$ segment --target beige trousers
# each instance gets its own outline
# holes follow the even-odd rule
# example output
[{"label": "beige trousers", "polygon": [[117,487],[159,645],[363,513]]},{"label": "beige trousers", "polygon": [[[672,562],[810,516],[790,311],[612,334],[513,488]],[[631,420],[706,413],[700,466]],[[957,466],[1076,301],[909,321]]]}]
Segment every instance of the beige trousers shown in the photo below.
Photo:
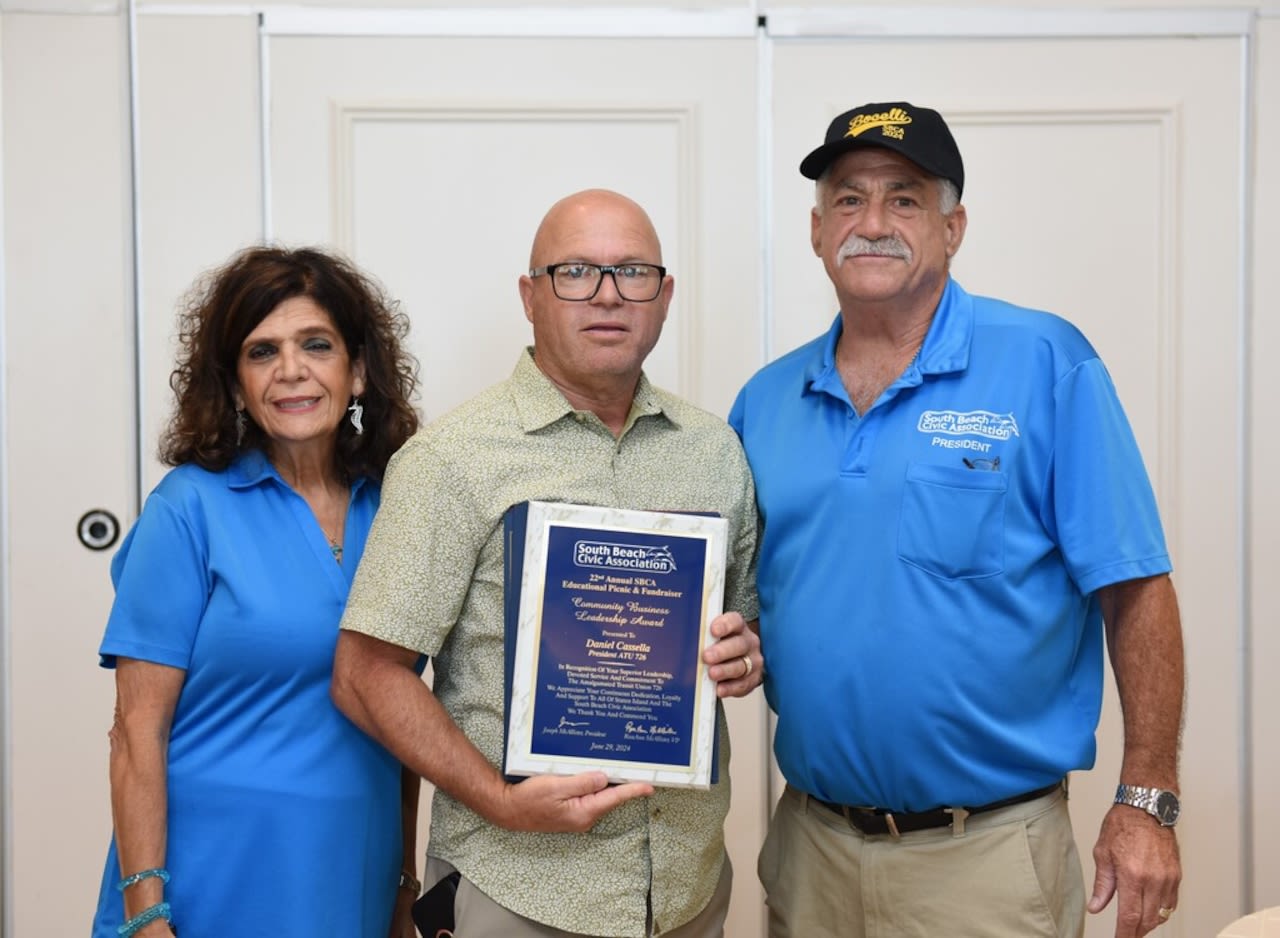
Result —
[{"label": "beige trousers", "polygon": [[[460,879],[455,900],[455,938],[598,938],[560,930],[520,916],[495,902],[477,888],[465,876]],[[717,888],[707,906],[692,920],[674,929],[663,932],[660,938],[723,938],[732,884],[732,868],[726,855]],[[434,857],[428,857],[423,880],[427,888],[455,870],[451,864]]]},{"label": "beige trousers", "polygon": [[788,786],[777,806],[759,860],[758,872],[767,895],[770,938],[1077,938],[1083,934],[1085,910],[1084,883],[1065,798],[1061,790],[1038,799],[966,818],[964,833],[956,837],[950,827],[907,833],[897,840],[888,835],[864,836],[842,817]]}]

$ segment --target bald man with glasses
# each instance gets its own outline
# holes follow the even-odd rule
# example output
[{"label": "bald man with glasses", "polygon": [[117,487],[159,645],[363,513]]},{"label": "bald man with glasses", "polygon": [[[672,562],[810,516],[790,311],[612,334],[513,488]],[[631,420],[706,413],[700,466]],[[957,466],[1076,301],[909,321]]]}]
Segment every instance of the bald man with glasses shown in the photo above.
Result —
[{"label": "bald man with glasses", "polygon": [[[654,227],[641,206],[614,192],[589,189],[553,205],[535,235],[529,270],[518,287],[534,338],[509,377],[421,431],[388,467],[382,505],[351,592],[336,656],[333,695],[344,713],[435,786],[426,882],[460,873],[453,909],[457,934],[472,938],[599,936],[710,938],[722,935],[732,879],[722,831],[729,801],[728,746],[723,711],[717,705],[718,779],[707,792],[629,783],[608,787],[604,773],[535,777],[513,784],[503,778],[503,517],[510,506],[532,499],[625,508],[716,513],[729,522],[724,608],[710,626],[718,641],[702,653],[719,697],[746,695],[760,684],[763,663],[756,634],[754,491],[742,448],[727,423],[649,384],[642,365],[660,337],[673,290]],[[412,665],[423,652],[434,659],[434,690],[418,679]]]}]

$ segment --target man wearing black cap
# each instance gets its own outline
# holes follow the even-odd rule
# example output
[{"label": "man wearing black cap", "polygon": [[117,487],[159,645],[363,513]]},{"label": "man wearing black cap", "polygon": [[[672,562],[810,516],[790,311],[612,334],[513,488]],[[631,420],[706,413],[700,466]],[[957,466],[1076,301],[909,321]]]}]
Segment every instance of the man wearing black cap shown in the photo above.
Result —
[{"label": "man wearing black cap", "polygon": [[1142,936],[1173,914],[1181,873],[1174,831],[1183,684],[1181,629],[1160,519],[1138,448],[1105,367],[1081,333],[1061,318],[966,293],[948,272],[965,233],[964,166],[954,138],[939,113],[904,102],[867,104],[837,117],[800,171],[818,184],[810,238],[835,288],[840,310],[827,333],[765,367],[744,386],[729,417],[749,456],[764,525],[758,573],[766,695],[778,718],[774,750],[787,783],[759,860],[773,936],[1081,935],[1086,905],[1083,876],[1065,803],[1065,775],[1092,766],[1101,701],[1103,644],[1110,650],[1124,713],[1125,745],[1119,788],[1094,850],[1097,873],[1087,908],[1096,913],[1118,894],[1116,936]]}]

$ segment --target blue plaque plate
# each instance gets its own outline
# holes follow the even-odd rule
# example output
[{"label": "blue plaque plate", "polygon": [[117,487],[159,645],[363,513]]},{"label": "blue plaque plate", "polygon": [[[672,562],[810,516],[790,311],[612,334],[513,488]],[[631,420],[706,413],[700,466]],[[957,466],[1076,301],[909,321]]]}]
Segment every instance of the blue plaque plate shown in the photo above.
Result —
[{"label": "blue plaque plate", "polygon": [[571,774],[599,768],[614,781],[646,781],[662,786],[708,788],[712,780],[715,754],[715,691],[700,654],[713,641],[708,624],[722,609],[727,526],[723,518],[705,515],[630,510],[530,501],[511,509],[506,522],[507,582],[507,740],[504,769],[508,775]]}]

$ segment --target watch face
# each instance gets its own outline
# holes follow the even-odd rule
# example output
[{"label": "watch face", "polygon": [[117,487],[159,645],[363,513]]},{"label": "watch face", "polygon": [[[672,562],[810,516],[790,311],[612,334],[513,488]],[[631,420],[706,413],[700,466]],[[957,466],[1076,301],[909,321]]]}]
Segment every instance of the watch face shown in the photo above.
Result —
[{"label": "watch face", "polygon": [[1163,826],[1174,826],[1180,814],[1180,804],[1176,795],[1169,791],[1162,791],[1157,797],[1155,805],[1155,815]]}]

